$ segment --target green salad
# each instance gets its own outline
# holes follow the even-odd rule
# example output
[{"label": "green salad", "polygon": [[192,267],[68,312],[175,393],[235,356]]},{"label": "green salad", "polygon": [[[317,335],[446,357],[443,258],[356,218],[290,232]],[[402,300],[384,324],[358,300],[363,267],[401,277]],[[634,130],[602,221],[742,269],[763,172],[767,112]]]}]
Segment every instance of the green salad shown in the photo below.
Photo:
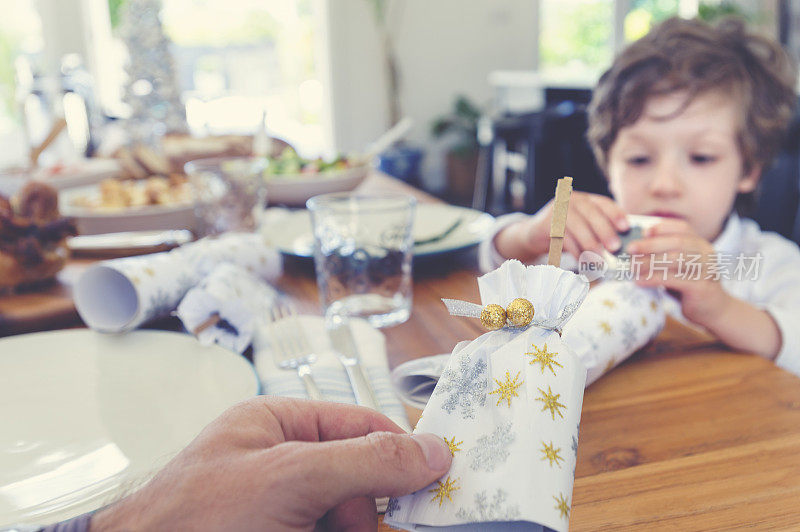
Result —
[{"label": "green salad", "polygon": [[298,155],[294,149],[288,147],[277,157],[271,157],[267,158],[268,164],[264,171],[264,177],[280,176],[298,174],[304,174],[321,173],[333,171],[343,170],[354,166],[353,158],[345,156],[340,154],[330,162],[320,157],[313,159],[307,159]]}]

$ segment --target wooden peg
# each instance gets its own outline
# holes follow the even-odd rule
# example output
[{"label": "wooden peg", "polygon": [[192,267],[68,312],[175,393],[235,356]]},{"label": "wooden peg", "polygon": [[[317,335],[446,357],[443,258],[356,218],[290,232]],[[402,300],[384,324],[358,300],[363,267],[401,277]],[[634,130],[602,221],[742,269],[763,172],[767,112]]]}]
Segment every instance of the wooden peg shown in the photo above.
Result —
[{"label": "wooden peg", "polygon": [[548,264],[560,267],[561,257],[565,232],[569,201],[572,189],[572,177],[566,176],[558,180],[553,208],[553,212],[550,231],[550,241],[548,257]]}]

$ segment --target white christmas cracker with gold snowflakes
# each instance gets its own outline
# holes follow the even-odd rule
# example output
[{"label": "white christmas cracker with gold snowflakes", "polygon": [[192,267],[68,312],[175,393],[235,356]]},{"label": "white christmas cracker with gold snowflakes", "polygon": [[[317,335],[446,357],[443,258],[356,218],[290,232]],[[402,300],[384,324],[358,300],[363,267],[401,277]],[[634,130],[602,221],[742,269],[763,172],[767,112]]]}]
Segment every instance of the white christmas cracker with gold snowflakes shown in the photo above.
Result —
[{"label": "white christmas cracker with gold snowflakes", "polygon": [[562,338],[580,358],[587,370],[587,386],[592,383],[652,340],[663,328],[665,321],[665,312],[662,305],[662,293],[660,289],[640,287],[629,281],[608,280],[591,289],[580,309],[564,328]]},{"label": "white christmas cracker with gold snowflakes", "polygon": [[478,279],[482,305],[495,303],[505,308],[518,296],[529,300],[534,305],[534,323],[544,323],[549,327],[505,328],[487,333],[470,342],[463,342],[456,346],[415,431],[436,433],[446,439],[454,457],[450,471],[431,485],[410,495],[390,500],[385,519],[386,524],[409,530],[446,529],[451,526],[473,524],[478,529],[541,530],[543,526],[559,531],[568,530],[580,416],[586,372],[582,364],[557,333],[582,303],[588,291],[588,283],[584,277],[552,266],[525,266],[517,261],[508,261],[496,270]]},{"label": "white christmas cracker with gold snowflakes", "polygon": [[177,248],[172,251],[105,261],[94,264],[83,273],[73,288],[76,307],[81,317],[90,328],[104,332],[121,332],[131,330],[150,320],[167,314],[175,308],[189,289],[196,285],[218,265],[225,262],[235,264],[261,279],[268,280],[280,274],[281,262],[278,252],[267,245],[260,235],[249,233],[230,233],[216,238],[207,238]]}]

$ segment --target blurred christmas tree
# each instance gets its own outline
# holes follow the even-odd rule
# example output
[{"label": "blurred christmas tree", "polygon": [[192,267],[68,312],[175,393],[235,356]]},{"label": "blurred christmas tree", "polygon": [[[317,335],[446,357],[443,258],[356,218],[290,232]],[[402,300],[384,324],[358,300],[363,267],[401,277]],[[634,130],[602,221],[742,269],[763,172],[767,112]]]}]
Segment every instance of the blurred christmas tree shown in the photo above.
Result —
[{"label": "blurred christmas tree", "polygon": [[169,49],[170,43],[164,32],[160,18],[161,0],[136,0],[126,3],[122,12],[120,34],[128,48],[129,60],[125,70],[129,77],[124,88],[123,100],[130,108],[130,115],[126,122],[128,131],[133,141],[154,145],[163,134],[176,132],[183,133],[187,131],[185,109],[180,98],[180,91],[177,83],[174,61]]}]

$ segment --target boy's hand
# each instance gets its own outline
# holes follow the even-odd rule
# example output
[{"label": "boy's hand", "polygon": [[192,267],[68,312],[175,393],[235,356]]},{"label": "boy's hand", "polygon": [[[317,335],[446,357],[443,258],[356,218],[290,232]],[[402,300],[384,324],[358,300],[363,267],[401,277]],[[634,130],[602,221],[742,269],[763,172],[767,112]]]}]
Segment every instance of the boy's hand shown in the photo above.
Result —
[{"label": "boy's hand", "polygon": [[730,297],[724,290],[719,281],[719,275],[715,275],[712,269],[716,264],[715,251],[711,243],[698,235],[685,220],[675,219],[668,219],[650,228],[646,233],[647,237],[629,244],[627,249],[631,256],[634,268],[641,264],[636,281],[639,286],[663,286],[674,293],[680,300],[683,315],[689,320],[699,325],[707,327],[711,325],[710,320],[717,316]]},{"label": "boy's hand", "polygon": [[[621,244],[617,231],[627,231],[629,227],[624,211],[611,199],[605,196],[583,192],[573,191],[570,198],[564,243],[564,251],[578,258],[583,251],[602,253],[604,248],[612,252],[616,251]],[[533,216],[522,222],[509,226],[499,233],[495,240],[496,248],[501,255],[508,258],[516,258],[528,262],[548,252],[549,246],[549,236],[553,210],[553,199]]]}]

